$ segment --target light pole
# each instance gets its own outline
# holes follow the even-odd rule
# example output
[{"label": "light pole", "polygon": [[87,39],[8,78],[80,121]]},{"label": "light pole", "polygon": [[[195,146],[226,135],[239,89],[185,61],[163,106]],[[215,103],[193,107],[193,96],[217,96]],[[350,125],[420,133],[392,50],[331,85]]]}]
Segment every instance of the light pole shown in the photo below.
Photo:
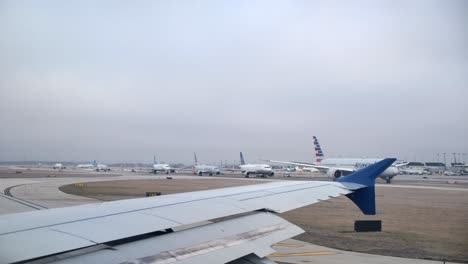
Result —
[{"label": "light pole", "polygon": [[444,164],[446,167],[446,154],[444,151],[443,155],[444,159]]}]

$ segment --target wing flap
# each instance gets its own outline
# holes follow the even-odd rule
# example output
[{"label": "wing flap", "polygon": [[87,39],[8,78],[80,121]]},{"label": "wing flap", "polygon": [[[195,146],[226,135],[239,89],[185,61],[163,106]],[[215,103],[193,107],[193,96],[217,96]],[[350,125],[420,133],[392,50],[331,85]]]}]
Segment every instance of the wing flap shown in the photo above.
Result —
[{"label": "wing flap", "polygon": [[171,233],[134,242],[115,246],[110,250],[99,250],[77,257],[67,258],[53,263],[61,264],[98,263],[104,264],[109,263],[152,263],[156,264],[169,263],[225,263],[246,255],[253,254],[263,257],[273,252],[271,245],[304,232],[300,228],[273,214],[261,212],[199,227]]}]

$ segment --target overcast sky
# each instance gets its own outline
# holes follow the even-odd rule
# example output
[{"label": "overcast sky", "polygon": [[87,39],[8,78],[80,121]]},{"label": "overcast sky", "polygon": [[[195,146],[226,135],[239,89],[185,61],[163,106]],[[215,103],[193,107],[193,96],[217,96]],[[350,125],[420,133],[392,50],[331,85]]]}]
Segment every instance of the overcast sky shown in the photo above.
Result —
[{"label": "overcast sky", "polygon": [[433,160],[437,153],[468,153],[468,1],[406,1],[188,1],[0,1],[0,160],[100,161],[104,163],[121,162],[151,162],[154,153],[162,161],[191,163],[194,150],[202,163],[238,160],[238,152],[243,150],[247,161],[254,162],[260,158],[314,161],[312,135],[318,136],[327,157],[378,157],[393,156],[409,160]]}]

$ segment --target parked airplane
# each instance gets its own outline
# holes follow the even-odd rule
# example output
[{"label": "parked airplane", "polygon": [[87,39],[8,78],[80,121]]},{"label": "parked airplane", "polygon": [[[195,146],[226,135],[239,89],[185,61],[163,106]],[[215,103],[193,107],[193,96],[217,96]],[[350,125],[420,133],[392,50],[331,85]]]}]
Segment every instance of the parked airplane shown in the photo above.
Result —
[{"label": "parked airplane", "polygon": [[160,172],[164,172],[165,174],[174,173],[175,173],[175,169],[173,168],[168,164],[161,163],[157,162],[155,155],[153,158],[154,163],[153,166],[153,173],[156,174],[157,174],[158,170]]},{"label": "parked airplane", "polygon": [[[396,159],[386,159],[333,182],[309,181],[279,181],[236,187],[107,202],[46,210],[40,210],[0,216],[0,263],[58,263],[62,264],[81,263],[183,263],[188,264],[203,263],[207,264],[230,263],[273,263],[266,256],[275,252],[272,245],[303,233],[303,230],[280,217],[281,213],[343,195],[350,199],[367,215],[375,215],[375,178],[393,163]],[[203,225],[193,225],[202,222],[208,222]]]},{"label": "parked airplane", "polygon": [[[318,141],[317,137],[313,136],[315,148],[316,163],[295,162],[268,160],[268,162],[283,164],[302,166],[305,168],[308,167],[315,168],[324,171],[327,175],[329,177],[335,180],[341,177],[352,173],[358,170],[378,162],[383,159],[377,158],[354,159],[346,158],[325,158],[324,154],[322,150]],[[388,183],[399,173],[398,167],[403,165],[394,165],[387,168],[379,177],[383,179]]]},{"label": "parked airplane", "polygon": [[402,165],[401,166],[399,169],[399,173],[402,174],[413,175],[417,175],[432,174],[432,173],[428,171],[424,163],[420,162],[407,162],[406,164]]},{"label": "parked airplane", "polygon": [[65,169],[66,167],[60,163],[57,163],[51,168],[56,169]]},{"label": "parked airplane", "polygon": [[97,171],[102,171],[107,172],[105,171],[110,171],[110,167],[109,169],[108,166],[103,164],[99,164],[95,159],[92,164],[80,164],[76,166],[76,168],[83,169],[89,169]]},{"label": "parked airplane", "polygon": [[212,176],[214,174],[218,175],[221,173],[219,169],[215,166],[211,165],[202,165],[198,164],[196,153],[194,151],[194,160],[195,162],[194,167],[197,174],[197,175],[202,176],[203,174],[207,174],[210,176]]},{"label": "parked airplane", "polygon": [[270,176],[270,177],[274,175],[274,173],[272,170],[271,166],[266,164],[246,164],[242,152],[240,152],[240,157],[241,165],[239,166],[242,172],[246,178],[250,177],[250,175],[260,175],[261,177]]},{"label": "parked airplane", "polygon": [[447,170],[447,171],[444,172],[444,175],[449,176],[458,176],[458,174],[452,171]]},{"label": "parked airplane", "polygon": [[458,164],[454,164],[451,169],[457,173],[457,174],[462,175],[467,175],[468,173],[468,164],[460,163]]}]

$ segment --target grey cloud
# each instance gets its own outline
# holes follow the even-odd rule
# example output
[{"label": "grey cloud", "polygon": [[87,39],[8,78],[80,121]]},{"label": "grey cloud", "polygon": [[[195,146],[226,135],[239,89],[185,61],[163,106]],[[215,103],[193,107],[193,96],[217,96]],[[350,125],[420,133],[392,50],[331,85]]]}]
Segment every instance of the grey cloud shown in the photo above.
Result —
[{"label": "grey cloud", "polygon": [[287,2],[253,1],[225,2],[209,1],[193,2],[187,1],[167,2],[141,1],[136,3],[79,1],[73,2],[48,1],[39,3],[3,0],[0,7],[0,122],[4,125],[0,133],[0,160],[31,159],[59,160],[150,161],[153,153],[170,162],[191,162],[193,151],[197,151],[204,161],[234,160],[242,149],[249,160],[267,158],[309,160],[313,158],[312,135],[317,135],[322,141],[326,156],[396,156],[411,159],[431,159],[437,152],[468,152],[467,131],[468,36],[466,29],[468,8],[465,1],[363,1],[351,4],[345,1],[293,1]]}]

